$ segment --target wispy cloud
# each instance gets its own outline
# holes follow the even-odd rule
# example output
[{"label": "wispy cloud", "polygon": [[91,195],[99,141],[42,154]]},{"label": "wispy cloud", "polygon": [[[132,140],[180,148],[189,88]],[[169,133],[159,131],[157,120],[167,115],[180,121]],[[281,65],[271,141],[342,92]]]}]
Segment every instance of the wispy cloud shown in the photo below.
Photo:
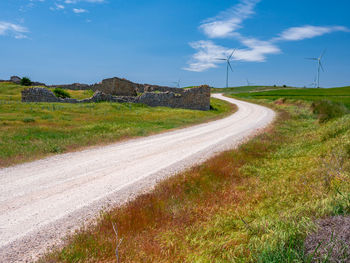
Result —
[{"label": "wispy cloud", "polygon": [[50,7],[50,10],[55,11],[56,10],[61,11],[59,10],[64,10],[65,8],[65,6],[61,4],[57,3],[56,4],[55,2],[54,7]]},{"label": "wispy cloud", "polygon": [[341,26],[317,26],[308,25],[304,26],[298,27],[293,27],[286,30],[281,33],[275,40],[296,41],[311,38],[338,31],[349,32],[349,29],[345,27]]},{"label": "wispy cloud", "polygon": [[269,41],[264,41],[253,38],[245,38],[241,36],[240,35],[240,40],[242,44],[246,46],[248,48],[239,49],[238,48],[234,54],[233,59],[238,60],[250,62],[262,62],[266,61],[266,56],[270,54],[277,54],[281,53],[281,52],[280,48],[273,43]]},{"label": "wispy cloud", "polygon": [[88,11],[86,9],[78,8],[73,8],[73,12],[77,14],[83,13],[87,13]]},{"label": "wispy cloud", "polygon": [[217,58],[221,58],[225,56],[229,53],[230,50],[224,47],[214,44],[213,41],[207,41],[201,40],[203,41],[199,41],[190,43],[191,47],[197,50],[197,52],[193,55],[188,67],[185,68],[185,70],[199,72],[206,70],[210,68],[214,68],[217,67],[218,62]]},{"label": "wispy cloud", "polygon": [[24,34],[28,32],[28,29],[20,25],[11,23],[9,22],[0,21],[0,35],[9,35],[15,37],[16,39],[20,39],[27,38],[26,34]]},{"label": "wispy cloud", "polygon": [[65,0],[64,2],[67,4],[75,4],[79,2],[83,2],[94,3],[102,3],[106,1],[104,0]]},{"label": "wispy cloud", "polygon": [[[95,3],[103,3],[106,1],[104,0],[57,0],[60,2],[55,2],[54,5],[55,5],[54,7],[50,7],[51,10],[63,10],[69,5],[74,5],[80,3],[84,3],[82,2],[94,4]],[[77,8],[73,8],[72,11],[77,14],[86,13],[89,11],[83,8],[75,7]],[[35,0],[38,1],[46,1],[44,0]]]},{"label": "wispy cloud", "polygon": [[[188,64],[188,66],[183,69],[190,71],[201,72],[211,68],[216,68],[218,64],[226,62],[217,59],[219,58],[224,58],[232,53],[233,49],[227,48],[216,44],[210,40],[209,41],[201,40],[202,41],[192,42],[191,41],[190,46],[196,50],[197,52],[193,55]],[[282,52],[279,47],[268,41],[263,41],[252,38],[244,38],[240,36],[241,41],[247,46],[247,48],[235,49],[232,59],[240,61],[253,62],[263,62],[266,60],[266,56],[270,54],[277,54]]]},{"label": "wispy cloud", "polygon": [[242,0],[239,4],[221,13],[217,16],[209,19],[205,21],[200,25],[200,29],[210,38],[225,38],[233,35],[236,30],[242,27],[242,22],[249,17],[254,14],[254,8],[260,0]]},{"label": "wispy cloud", "polygon": [[[198,28],[209,38],[227,38],[234,39],[245,47],[236,49],[232,59],[241,61],[252,62],[262,62],[266,61],[267,55],[283,53],[278,46],[278,42],[283,41],[299,41],[305,39],[317,37],[329,33],[338,31],[349,32],[348,28],[341,26],[315,26],[309,25],[298,27],[292,27],[285,30],[276,37],[268,40],[260,40],[256,38],[243,36],[238,30],[243,27],[242,25],[245,19],[249,18],[255,13],[254,8],[261,0],[241,0],[238,4],[214,17],[203,22]],[[233,49],[224,47],[216,44],[211,40],[200,40],[189,44],[196,51],[188,62],[188,66],[184,68],[185,70],[199,72],[212,68],[216,68],[219,63],[225,63],[224,61],[216,59],[226,56],[231,53]]]}]

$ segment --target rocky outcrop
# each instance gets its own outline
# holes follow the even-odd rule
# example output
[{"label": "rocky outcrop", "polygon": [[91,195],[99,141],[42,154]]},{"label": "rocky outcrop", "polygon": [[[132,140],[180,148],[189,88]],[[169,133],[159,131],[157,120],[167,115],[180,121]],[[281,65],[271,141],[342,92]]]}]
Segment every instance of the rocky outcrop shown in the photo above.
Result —
[{"label": "rocky outcrop", "polygon": [[11,76],[10,81],[11,82],[18,84],[22,83],[21,82],[21,78],[17,76]]}]

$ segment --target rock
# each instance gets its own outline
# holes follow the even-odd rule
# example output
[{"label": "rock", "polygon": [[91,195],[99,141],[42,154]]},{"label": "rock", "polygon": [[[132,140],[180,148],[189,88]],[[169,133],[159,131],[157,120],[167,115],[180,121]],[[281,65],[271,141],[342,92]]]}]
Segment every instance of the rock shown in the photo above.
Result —
[{"label": "rock", "polygon": [[37,82],[32,82],[31,86],[46,86],[46,84],[45,83]]},{"label": "rock", "polygon": [[11,76],[10,81],[14,83],[19,84],[21,83],[21,78],[17,76]]}]

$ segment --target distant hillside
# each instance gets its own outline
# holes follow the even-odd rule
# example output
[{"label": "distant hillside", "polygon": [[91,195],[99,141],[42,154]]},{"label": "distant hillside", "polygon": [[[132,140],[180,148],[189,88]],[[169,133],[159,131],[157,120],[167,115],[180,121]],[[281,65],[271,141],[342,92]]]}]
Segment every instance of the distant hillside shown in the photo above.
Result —
[{"label": "distant hillside", "polygon": [[231,93],[254,92],[272,90],[291,89],[297,89],[296,87],[282,86],[237,86],[239,87],[221,88],[212,88],[212,93]]}]

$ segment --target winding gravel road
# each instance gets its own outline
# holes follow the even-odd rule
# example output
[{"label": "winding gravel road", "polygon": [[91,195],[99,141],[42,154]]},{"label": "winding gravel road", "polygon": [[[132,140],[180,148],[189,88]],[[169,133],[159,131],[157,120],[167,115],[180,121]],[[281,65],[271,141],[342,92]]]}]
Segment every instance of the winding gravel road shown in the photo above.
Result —
[{"label": "winding gravel road", "polygon": [[219,152],[235,147],[248,138],[254,135],[273,121],[275,113],[270,109],[257,105],[224,97],[215,93],[214,97],[233,103],[238,106],[238,111],[226,118],[199,125],[147,137],[130,140],[106,146],[89,149],[83,151],[64,154],[8,168],[0,169],[0,262],[25,262],[34,260],[50,246],[59,243],[62,237],[74,230],[88,220],[92,220],[101,210],[126,201],[145,191],[149,191],[158,181],[206,160]]}]

